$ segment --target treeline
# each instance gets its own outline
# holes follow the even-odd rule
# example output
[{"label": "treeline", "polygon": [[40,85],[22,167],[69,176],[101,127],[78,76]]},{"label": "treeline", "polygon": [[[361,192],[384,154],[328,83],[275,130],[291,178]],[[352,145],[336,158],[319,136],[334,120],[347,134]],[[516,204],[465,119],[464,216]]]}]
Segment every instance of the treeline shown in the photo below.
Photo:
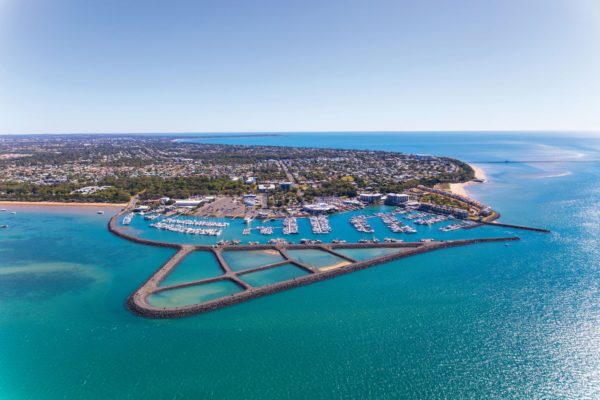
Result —
[{"label": "treeline", "polygon": [[50,185],[39,185],[27,183],[7,182],[0,182],[0,200],[29,201],[91,202],[127,202],[133,194],[139,194],[142,199],[154,199],[164,196],[175,198],[186,198],[196,195],[240,195],[251,189],[240,181],[232,181],[227,177],[218,178],[198,177],[167,178],[153,177],[127,177],[104,179],[96,185],[107,185],[113,187],[90,194],[70,193],[86,184],[63,183]]},{"label": "treeline", "polygon": [[0,200],[25,201],[47,201],[70,202],[98,202],[105,203],[114,202],[119,203],[126,202],[130,199],[130,194],[122,189],[114,187],[91,194],[87,195],[77,193],[72,194],[70,193],[81,186],[68,183],[64,183],[52,185],[37,185],[26,183],[4,182],[0,182]]},{"label": "treeline", "polygon": [[112,178],[103,180],[100,184],[105,185],[111,185],[123,190],[132,195],[139,193],[142,199],[155,199],[164,196],[175,198],[186,198],[196,195],[241,195],[250,188],[241,181],[233,181],[228,177],[211,177],[195,176],[193,177],[178,177],[172,178],[150,177],[132,177]]}]

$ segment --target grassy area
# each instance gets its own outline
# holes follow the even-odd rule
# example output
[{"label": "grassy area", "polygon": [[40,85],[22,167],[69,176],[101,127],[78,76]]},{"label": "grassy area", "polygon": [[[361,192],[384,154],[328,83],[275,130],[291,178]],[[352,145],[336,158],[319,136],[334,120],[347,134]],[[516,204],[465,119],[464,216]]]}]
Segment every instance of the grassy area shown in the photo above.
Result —
[{"label": "grassy area", "polygon": [[471,208],[464,203],[452,198],[432,193],[427,193],[420,198],[421,202],[423,202],[452,207],[467,210]]}]

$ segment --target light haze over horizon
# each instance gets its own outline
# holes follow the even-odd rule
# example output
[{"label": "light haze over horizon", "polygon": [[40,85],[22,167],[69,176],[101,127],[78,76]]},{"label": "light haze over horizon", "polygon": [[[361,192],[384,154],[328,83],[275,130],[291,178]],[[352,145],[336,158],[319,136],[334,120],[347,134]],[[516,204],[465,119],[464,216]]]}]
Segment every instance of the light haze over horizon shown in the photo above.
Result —
[{"label": "light haze over horizon", "polygon": [[228,1],[122,1],[84,2],[73,0],[38,1],[30,0],[0,0],[0,134],[20,133],[207,132],[396,131],[498,131],[505,130],[600,131],[600,2],[592,0],[388,1]]}]

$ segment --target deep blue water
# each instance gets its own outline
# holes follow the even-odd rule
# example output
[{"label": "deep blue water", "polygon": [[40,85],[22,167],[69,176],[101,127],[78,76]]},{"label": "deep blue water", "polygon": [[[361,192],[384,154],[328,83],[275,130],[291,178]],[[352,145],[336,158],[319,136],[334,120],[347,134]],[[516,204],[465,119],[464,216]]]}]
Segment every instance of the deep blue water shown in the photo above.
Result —
[{"label": "deep blue water", "polygon": [[[398,261],[191,318],[163,321],[147,320],[130,314],[124,307],[125,298],[171,254],[171,250],[146,247],[121,240],[105,231],[109,213],[97,216],[94,209],[15,207],[17,214],[0,213],[0,223],[11,227],[0,231],[0,399],[19,399],[312,398],[600,398],[600,163],[600,140],[565,134],[446,133],[382,134],[356,133],[224,139],[209,139],[213,142],[380,149],[451,156],[475,163],[484,169],[490,182],[467,188],[473,196],[501,211],[503,221],[547,227],[553,231],[550,235],[496,228],[470,230],[468,235],[518,235],[523,239],[507,247],[491,244],[445,250]],[[506,160],[525,163],[487,163]]]}]

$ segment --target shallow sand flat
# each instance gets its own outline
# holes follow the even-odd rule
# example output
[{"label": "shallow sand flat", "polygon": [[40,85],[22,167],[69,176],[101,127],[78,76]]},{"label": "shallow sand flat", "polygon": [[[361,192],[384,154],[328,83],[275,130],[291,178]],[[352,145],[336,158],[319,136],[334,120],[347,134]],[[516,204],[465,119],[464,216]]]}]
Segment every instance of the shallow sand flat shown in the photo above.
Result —
[{"label": "shallow sand flat", "polygon": [[348,261],[341,261],[341,262],[331,265],[324,267],[319,268],[319,271],[327,271],[340,268],[350,264],[352,264]]}]

